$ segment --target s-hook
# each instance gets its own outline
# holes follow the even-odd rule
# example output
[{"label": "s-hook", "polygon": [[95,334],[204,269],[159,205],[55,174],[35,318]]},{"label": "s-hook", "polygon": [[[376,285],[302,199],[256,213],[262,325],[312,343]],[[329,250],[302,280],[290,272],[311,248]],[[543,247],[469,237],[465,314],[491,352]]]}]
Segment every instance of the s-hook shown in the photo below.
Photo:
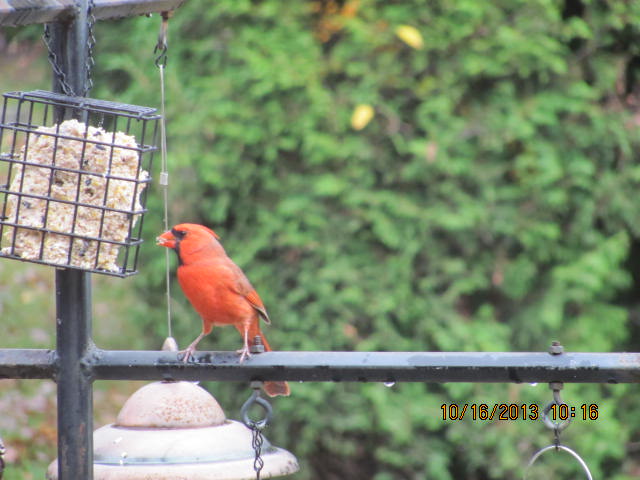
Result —
[{"label": "s-hook", "polygon": [[171,16],[171,12],[167,11],[161,13],[162,20],[157,43],[154,49],[154,54],[159,54],[155,61],[155,65],[158,67],[166,67],[167,61],[167,55],[168,45],[167,41],[168,31],[168,21]]}]

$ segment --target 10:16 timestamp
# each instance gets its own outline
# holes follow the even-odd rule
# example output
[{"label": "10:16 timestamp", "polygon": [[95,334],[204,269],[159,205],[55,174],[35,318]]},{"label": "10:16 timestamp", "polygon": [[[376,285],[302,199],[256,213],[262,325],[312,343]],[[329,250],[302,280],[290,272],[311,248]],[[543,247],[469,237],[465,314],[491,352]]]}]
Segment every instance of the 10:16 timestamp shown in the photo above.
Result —
[{"label": "10:16 timestamp", "polygon": [[[575,418],[580,412],[577,412],[576,407],[573,407],[566,404],[551,404],[549,412],[549,417],[553,420],[562,420],[562,421]],[[582,404],[579,408],[581,412],[581,415],[582,420],[597,420],[599,413],[597,404]]]}]

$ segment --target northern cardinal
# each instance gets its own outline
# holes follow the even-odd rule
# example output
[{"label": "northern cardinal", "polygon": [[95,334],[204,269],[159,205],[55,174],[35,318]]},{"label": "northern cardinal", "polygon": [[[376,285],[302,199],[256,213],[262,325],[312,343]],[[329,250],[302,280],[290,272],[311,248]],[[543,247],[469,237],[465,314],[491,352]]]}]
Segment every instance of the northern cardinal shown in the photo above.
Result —
[{"label": "northern cardinal", "polygon": [[[260,319],[270,324],[270,320],[263,302],[243,272],[227,255],[219,240],[219,236],[209,228],[196,224],[183,223],[176,225],[170,230],[157,237],[157,244],[172,249],[177,253],[179,264],[177,275],[179,283],[185,295],[201,317],[203,322],[202,333],[185,349],[183,361],[187,362],[195,351],[198,343],[203,337],[211,332],[213,326],[234,325],[243,337],[243,348],[239,350],[241,363],[250,355],[250,346],[254,344],[255,337],[259,335],[266,351],[272,350],[259,326]],[[290,395],[289,385],[282,381],[264,382],[264,390],[269,396]]]}]

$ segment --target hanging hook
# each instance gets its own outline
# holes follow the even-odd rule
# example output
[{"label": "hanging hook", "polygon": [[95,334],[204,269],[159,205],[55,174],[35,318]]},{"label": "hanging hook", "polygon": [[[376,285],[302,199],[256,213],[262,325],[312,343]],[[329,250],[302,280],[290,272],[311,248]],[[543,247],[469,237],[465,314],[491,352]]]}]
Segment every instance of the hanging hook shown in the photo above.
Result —
[{"label": "hanging hook", "polygon": [[[269,424],[272,416],[272,408],[269,402],[260,396],[261,389],[264,383],[260,381],[252,381],[251,386],[253,392],[249,399],[244,403],[241,409],[241,415],[243,422],[252,432],[252,446],[255,452],[254,465],[254,470],[256,473],[256,480],[260,480],[261,476],[261,472],[264,466],[264,461],[262,458],[262,448],[264,441],[262,434],[262,430]],[[265,412],[265,416],[263,419],[256,421],[250,419],[248,414],[249,410],[255,403],[263,408]]]},{"label": "hanging hook", "polygon": [[[560,443],[560,433],[570,425],[572,416],[568,414],[566,419],[558,422],[550,418],[549,413],[556,405],[555,416],[560,417],[561,405],[568,406],[562,399],[560,393],[563,387],[563,382],[550,382],[549,386],[553,393],[553,400],[547,404],[543,410],[542,419],[546,427],[554,431],[554,443],[540,449],[532,456],[525,469],[523,478],[526,479],[533,465],[541,455],[550,450],[560,451],[564,451],[570,454],[581,466],[588,480],[593,480],[591,473],[585,461],[581,458],[579,454],[570,448]],[[553,355],[561,355],[563,352],[563,346],[558,342],[553,342],[549,352]]]},{"label": "hanging hook", "polygon": [[167,11],[161,13],[162,20],[157,43],[154,49],[154,54],[159,54],[155,61],[155,65],[160,68],[161,67],[166,67],[167,61],[167,56],[168,44],[167,40],[168,34],[168,21],[171,16],[171,12]]},{"label": "hanging hook", "polygon": [[555,440],[555,444],[559,446],[559,436],[562,431],[568,427],[572,419],[571,415],[568,415],[565,420],[557,421],[549,417],[549,413],[554,406],[556,407],[555,416],[558,417],[561,411],[560,406],[563,405],[567,405],[561,398],[560,391],[563,387],[563,382],[550,382],[549,385],[553,392],[553,400],[546,405],[542,413],[542,419],[545,425],[550,429],[554,431]]},{"label": "hanging hook", "polygon": [[[256,428],[262,430],[270,423],[273,413],[272,407],[268,401],[260,396],[260,392],[263,382],[257,381],[252,381],[251,386],[253,393],[241,408],[241,417],[243,422],[248,428],[252,429]],[[264,410],[265,414],[264,418],[256,421],[249,419],[249,409],[255,404],[259,405]]]}]

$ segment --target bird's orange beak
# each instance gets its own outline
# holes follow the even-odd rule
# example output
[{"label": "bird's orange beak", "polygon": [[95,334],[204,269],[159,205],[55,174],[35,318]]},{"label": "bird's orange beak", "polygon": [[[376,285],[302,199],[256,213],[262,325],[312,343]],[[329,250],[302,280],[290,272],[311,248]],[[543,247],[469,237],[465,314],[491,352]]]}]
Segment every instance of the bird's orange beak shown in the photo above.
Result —
[{"label": "bird's orange beak", "polygon": [[157,237],[156,238],[156,244],[160,246],[163,246],[169,248],[175,248],[176,246],[176,240],[174,236],[171,231],[168,231]]}]

